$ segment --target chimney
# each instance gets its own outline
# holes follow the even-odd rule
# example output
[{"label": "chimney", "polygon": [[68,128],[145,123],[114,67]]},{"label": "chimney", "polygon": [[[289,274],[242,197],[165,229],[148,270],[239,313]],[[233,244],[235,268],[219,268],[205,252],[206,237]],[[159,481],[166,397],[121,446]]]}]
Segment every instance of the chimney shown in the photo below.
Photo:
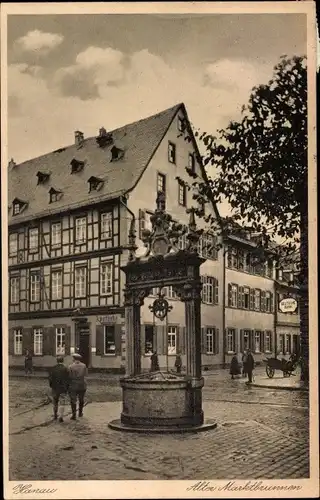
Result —
[{"label": "chimney", "polygon": [[13,169],[16,165],[15,161],[14,161],[12,157],[11,159],[8,163],[8,167],[9,169]]},{"label": "chimney", "polygon": [[75,131],[75,144],[77,147],[81,147],[84,141],[84,136],[83,132],[79,131]]},{"label": "chimney", "polygon": [[105,128],[103,127],[102,126],[99,130],[99,137],[105,137],[107,136],[107,132]]}]

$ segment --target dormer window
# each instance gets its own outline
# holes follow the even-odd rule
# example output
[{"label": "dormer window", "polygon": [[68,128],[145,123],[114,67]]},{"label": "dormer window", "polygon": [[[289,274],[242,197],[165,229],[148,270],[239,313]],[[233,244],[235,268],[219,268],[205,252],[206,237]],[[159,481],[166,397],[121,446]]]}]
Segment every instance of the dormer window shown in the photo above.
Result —
[{"label": "dormer window", "polygon": [[53,188],[51,188],[49,192],[50,200],[49,202],[52,203],[59,201],[62,195],[62,192]]},{"label": "dormer window", "polygon": [[82,161],[76,160],[75,158],[70,162],[71,168],[71,174],[76,173],[77,173],[83,170],[85,163]]},{"label": "dormer window", "polygon": [[112,154],[111,161],[116,161],[122,159],[124,155],[124,151],[121,149],[115,146],[113,146],[111,150],[111,156]]},{"label": "dormer window", "polygon": [[27,202],[17,198],[15,198],[12,203],[12,216],[20,214],[26,207],[27,206]]},{"label": "dormer window", "polygon": [[37,174],[38,180],[37,184],[43,184],[49,180],[50,175],[51,174],[39,171],[38,172]]},{"label": "dormer window", "polygon": [[99,146],[100,147],[104,147],[110,144],[112,144],[113,140],[112,134],[107,132],[105,128],[103,127],[102,126],[99,130],[99,134],[97,138],[96,137],[96,141]]},{"label": "dormer window", "polygon": [[104,182],[102,179],[93,176],[88,179],[89,187],[89,192],[94,191],[99,191],[102,187]]}]

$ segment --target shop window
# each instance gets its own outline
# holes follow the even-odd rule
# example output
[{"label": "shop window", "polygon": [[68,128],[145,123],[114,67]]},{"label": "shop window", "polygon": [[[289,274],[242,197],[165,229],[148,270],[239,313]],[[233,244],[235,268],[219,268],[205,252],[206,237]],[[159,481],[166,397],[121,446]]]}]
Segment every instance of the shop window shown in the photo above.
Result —
[{"label": "shop window", "polygon": [[115,355],[115,326],[113,325],[105,325],[104,328],[104,354],[107,355]]},{"label": "shop window", "polygon": [[154,351],[154,326],[152,325],[145,325],[145,354],[147,355],[151,355]]}]

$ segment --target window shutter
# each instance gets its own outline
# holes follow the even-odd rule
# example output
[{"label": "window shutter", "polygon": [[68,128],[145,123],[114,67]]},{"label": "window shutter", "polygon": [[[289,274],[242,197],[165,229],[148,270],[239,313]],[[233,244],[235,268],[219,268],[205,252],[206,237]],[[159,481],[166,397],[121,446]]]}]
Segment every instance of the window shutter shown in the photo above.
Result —
[{"label": "window shutter", "polygon": [[260,335],[260,352],[264,352],[265,350],[265,333],[263,330]]},{"label": "window shutter", "polygon": [[274,332],[272,331],[270,331],[270,351],[273,352],[274,346],[274,340],[273,342],[274,336]]},{"label": "window shutter", "polygon": [[157,353],[160,354],[166,355],[167,354],[166,350],[167,342],[166,334],[167,336],[167,329],[165,325],[158,325],[156,326],[157,334],[157,344],[158,348]]},{"label": "window shutter", "polygon": [[243,329],[240,329],[240,352],[242,352],[243,354],[244,348],[244,333]]},{"label": "window shutter", "polygon": [[234,352],[237,353],[239,349],[239,331],[236,327],[234,330]]},{"label": "window shutter", "polygon": [[215,330],[215,340],[214,353],[217,354],[219,353],[219,330],[217,327]]},{"label": "window shutter", "polygon": [[254,303],[255,295],[255,291],[254,289],[250,289],[250,310],[254,310]]},{"label": "window shutter", "polygon": [[253,350],[254,346],[254,330],[251,330],[250,333],[249,342],[249,346],[250,350],[252,350],[253,352],[254,348]]},{"label": "window shutter", "polygon": [[23,332],[23,338],[22,342],[23,350],[23,354],[25,354],[25,351],[28,350],[33,354],[33,336],[32,329],[30,328],[24,328],[22,334]]},{"label": "window shutter", "polygon": [[270,295],[270,299],[271,305],[270,312],[273,313],[274,311],[274,295],[272,292]]},{"label": "window shutter", "polygon": [[[116,324],[114,325],[115,329],[115,352],[116,356],[121,356],[121,324]],[[144,353],[144,344],[143,347],[143,351],[141,347],[141,353],[145,354]],[[144,336],[145,335],[141,336],[141,340],[145,341],[144,340]],[[143,327],[144,329],[144,324]]]},{"label": "window shutter", "polygon": [[207,350],[206,349],[206,329],[202,327],[201,330],[201,350],[202,354],[206,354]]},{"label": "window shutter", "polygon": [[214,303],[217,305],[219,302],[219,283],[217,279],[215,279],[214,282]]},{"label": "window shutter", "polygon": [[229,282],[228,287],[228,304],[230,308],[232,305],[232,286]]},{"label": "window shutter", "polygon": [[261,294],[260,298],[261,296],[261,311],[264,312],[265,312],[266,306],[266,300],[265,291],[261,291],[260,294]]},{"label": "window shutter", "polygon": [[242,304],[243,292],[243,288],[241,285],[238,289],[238,308],[242,308]]},{"label": "window shutter", "polygon": [[157,333],[157,329],[155,324],[153,324],[153,351],[158,351],[158,342]]},{"label": "window shutter", "polygon": [[180,327],[179,330],[179,340],[180,350],[181,354],[185,354],[186,347],[185,346],[185,339],[186,331],[185,327]]},{"label": "window shutter", "polygon": [[70,326],[66,326],[65,329],[65,355],[70,355],[71,336],[71,328]]},{"label": "window shutter", "polygon": [[227,343],[228,328],[225,328],[224,332],[223,341],[223,352],[226,353],[227,353],[227,346],[228,348]]},{"label": "window shutter", "polygon": [[45,327],[43,330],[43,355],[55,355],[55,353],[52,349],[52,338],[54,335],[54,328],[52,327]]},{"label": "window shutter", "polygon": [[143,238],[142,237],[142,232],[145,228],[146,214],[144,210],[139,209],[139,239]]},{"label": "window shutter", "polygon": [[104,354],[104,325],[97,325],[96,328],[96,356],[103,356]]},{"label": "window shutter", "polygon": [[14,355],[14,329],[10,329],[9,332],[8,341],[9,347],[8,345],[9,351],[9,355]]},{"label": "window shutter", "polygon": [[57,356],[56,355],[56,329],[54,326],[52,329],[52,333],[50,337],[50,341],[51,345],[50,350],[51,355]]}]

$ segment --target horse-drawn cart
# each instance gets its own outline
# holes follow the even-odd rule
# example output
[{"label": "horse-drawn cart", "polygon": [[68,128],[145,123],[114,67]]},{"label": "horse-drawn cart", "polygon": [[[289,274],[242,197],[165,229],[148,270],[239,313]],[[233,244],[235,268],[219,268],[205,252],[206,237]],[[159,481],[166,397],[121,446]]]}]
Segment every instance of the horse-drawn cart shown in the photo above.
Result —
[{"label": "horse-drawn cart", "polygon": [[274,375],[276,370],[282,371],[284,377],[292,375],[296,368],[296,362],[293,361],[295,360],[290,359],[290,360],[274,358],[268,358],[265,360],[267,364],[266,367],[266,373],[269,378],[273,378]]}]

